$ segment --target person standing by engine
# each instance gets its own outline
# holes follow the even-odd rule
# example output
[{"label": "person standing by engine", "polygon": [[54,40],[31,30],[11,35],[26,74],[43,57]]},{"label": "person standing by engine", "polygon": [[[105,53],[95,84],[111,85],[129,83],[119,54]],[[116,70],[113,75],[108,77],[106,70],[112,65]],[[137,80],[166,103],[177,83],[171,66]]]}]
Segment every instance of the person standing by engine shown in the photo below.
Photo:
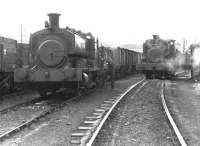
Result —
[{"label": "person standing by engine", "polygon": [[110,77],[111,87],[113,90],[114,88],[114,75],[115,73],[114,64],[112,60],[113,59],[109,59],[108,64],[108,73]]}]

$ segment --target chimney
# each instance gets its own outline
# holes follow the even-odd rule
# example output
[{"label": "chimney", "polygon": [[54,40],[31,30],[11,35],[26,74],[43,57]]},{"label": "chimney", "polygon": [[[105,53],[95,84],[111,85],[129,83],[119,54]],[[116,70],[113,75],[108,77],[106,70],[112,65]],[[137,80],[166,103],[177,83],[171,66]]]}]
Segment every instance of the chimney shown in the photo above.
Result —
[{"label": "chimney", "polygon": [[156,40],[160,39],[159,38],[159,35],[153,35],[153,39]]},{"label": "chimney", "polygon": [[59,30],[59,18],[60,14],[56,13],[50,13],[48,14],[49,18],[49,28],[53,31],[57,30],[58,28]]}]

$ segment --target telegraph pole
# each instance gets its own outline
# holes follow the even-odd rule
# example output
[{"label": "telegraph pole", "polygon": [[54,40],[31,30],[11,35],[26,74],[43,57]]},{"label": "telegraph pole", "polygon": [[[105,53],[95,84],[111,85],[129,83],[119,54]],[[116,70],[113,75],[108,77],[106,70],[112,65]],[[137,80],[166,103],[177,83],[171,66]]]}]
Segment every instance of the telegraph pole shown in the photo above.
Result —
[{"label": "telegraph pole", "polygon": [[21,25],[21,45],[22,43],[22,23]]},{"label": "telegraph pole", "polygon": [[184,53],[186,49],[187,41],[184,37],[183,39],[183,53]]},{"label": "telegraph pole", "polygon": [[3,58],[4,52],[4,48],[3,44],[0,44],[0,63],[1,61],[0,66],[0,72],[3,71]]}]

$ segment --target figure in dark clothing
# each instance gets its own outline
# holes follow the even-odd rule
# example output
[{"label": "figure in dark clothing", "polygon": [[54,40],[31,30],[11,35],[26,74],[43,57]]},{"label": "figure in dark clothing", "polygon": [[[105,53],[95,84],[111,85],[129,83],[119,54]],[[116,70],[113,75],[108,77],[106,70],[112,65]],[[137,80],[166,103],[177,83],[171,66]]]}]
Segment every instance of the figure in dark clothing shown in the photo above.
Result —
[{"label": "figure in dark clothing", "polygon": [[110,78],[111,84],[111,88],[114,89],[114,75],[115,73],[114,69],[114,65],[111,61],[109,62],[108,63],[108,71]]}]

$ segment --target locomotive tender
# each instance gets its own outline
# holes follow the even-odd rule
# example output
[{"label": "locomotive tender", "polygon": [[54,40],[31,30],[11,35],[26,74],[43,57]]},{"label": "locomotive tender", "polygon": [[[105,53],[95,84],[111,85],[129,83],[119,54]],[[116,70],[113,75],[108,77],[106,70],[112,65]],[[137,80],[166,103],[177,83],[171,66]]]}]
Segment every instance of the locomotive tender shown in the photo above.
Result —
[{"label": "locomotive tender", "polygon": [[177,55],[177,51],[175,47],[175,40],[166,40],[160,39],[158,35],[153,35],[153,39],[146,40],[144,44],[143,45],[143,52],[144,58],[142,62],[142,63],[137,65],[136,69],[143,72],[146,76],[147,78],[158,77],[158,78],[163,77],[169,77],[174,75],[176,66],[175,65],[175,59]]}]

